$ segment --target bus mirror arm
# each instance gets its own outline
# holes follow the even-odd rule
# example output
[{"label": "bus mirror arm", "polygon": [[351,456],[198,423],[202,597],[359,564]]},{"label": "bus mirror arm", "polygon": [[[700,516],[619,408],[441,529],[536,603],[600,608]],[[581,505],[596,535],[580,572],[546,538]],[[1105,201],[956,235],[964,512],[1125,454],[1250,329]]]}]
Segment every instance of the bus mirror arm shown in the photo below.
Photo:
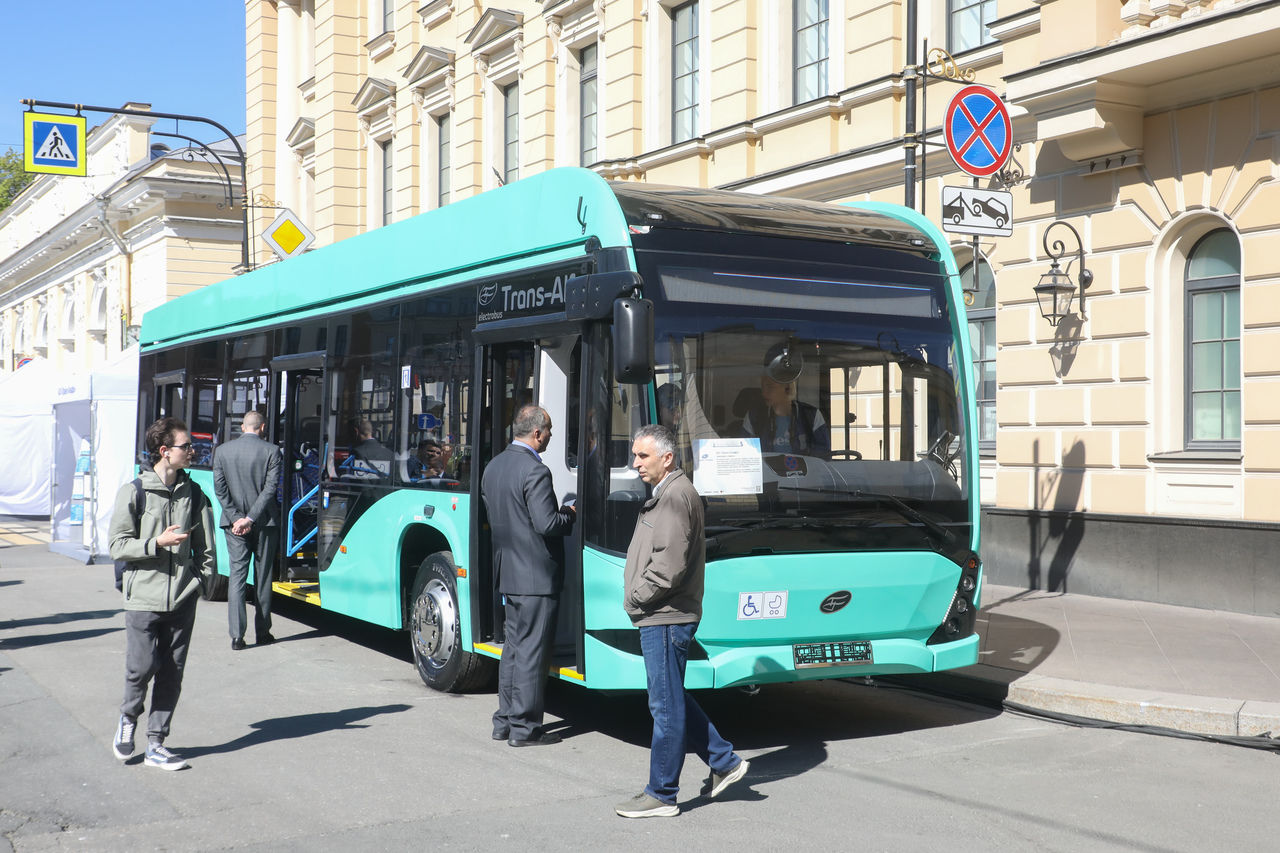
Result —
[{"label": "bus mirror arm", "polygon": [[609,317],[615,300],[619,297],[637,292],[643,281],[637,273],[623,270],[570,277],[565,284],[566,317],[571,320],[597,320]]},{"label": "bus mirror arm", "polygon": [[613,302],[613,366],[615,380],[621,384],[644,384],[652,381],[654,370],[655,347],[654,336],[654,306],[650,300],[632,297],[622,297]]}]

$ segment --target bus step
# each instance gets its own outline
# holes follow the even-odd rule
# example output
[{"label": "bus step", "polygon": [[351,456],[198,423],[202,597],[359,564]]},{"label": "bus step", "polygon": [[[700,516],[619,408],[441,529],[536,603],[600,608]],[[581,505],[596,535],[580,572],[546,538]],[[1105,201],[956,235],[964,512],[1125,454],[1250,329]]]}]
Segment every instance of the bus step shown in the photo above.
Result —
[{"label": "bus step", "polygon": [[272,586],[273,592],[319,606],[321,602],[319,586],[318,582],[274,582]]}]

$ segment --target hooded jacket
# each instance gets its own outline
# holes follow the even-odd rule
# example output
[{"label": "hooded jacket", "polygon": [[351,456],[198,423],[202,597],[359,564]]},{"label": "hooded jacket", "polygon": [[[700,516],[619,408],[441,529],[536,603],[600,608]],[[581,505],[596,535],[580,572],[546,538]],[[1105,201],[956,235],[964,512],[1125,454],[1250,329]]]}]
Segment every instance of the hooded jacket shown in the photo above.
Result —
[{"label": "hooded jacket", "polygon": [[[187,471],[180,471],[171,490],[152,469],[144,468],[140,475],[143,491],[143,504],[135,522],[132,505],[135,500],[135,489],[131,482],[123,484],[116,496],[109,534],[111,558],[128,563],[123,575],[124,610],[168,612],[200,592],[203,584],[209,582],[216,571],[216,548],[212,531],[216,530],[212,509],[206,495],[197,518],[192,517],[193,484]],[[156,540],[169,526],[175,524],[190,536],[180,543],[166,548],[158,545]]]},{"label": "hooded jacket", "polygon": [[680,624],[700,621],[704,586],[705,554],[704,513],[701,498],[682,470],[677,468],[660,486],[657,496],[650,498],[642,507],[628,551],[624,573],[625,595],[624,608],[636,626]]}]

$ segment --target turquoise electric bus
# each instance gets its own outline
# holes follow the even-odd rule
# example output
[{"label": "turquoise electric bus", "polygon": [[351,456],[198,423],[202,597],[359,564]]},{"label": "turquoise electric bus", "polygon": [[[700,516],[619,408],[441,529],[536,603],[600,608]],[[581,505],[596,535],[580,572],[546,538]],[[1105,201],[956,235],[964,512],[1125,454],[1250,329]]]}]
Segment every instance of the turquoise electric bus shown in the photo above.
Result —
[{"label": "turquoise electric bus", "polygon": [[719,191],[606,181],[588,170],[559,168],[182,296],[146,314],[141,331],[139,446],[146,423],[169,413],[188,421],[197,450],[193,474],[212,496],[210,463],[219,443],[236,437],[245,412],[258,408],[283,456],[281,548],[274,571],[277,593],[408,634],[419,675],[432,688],[459,692],[484,685],[503,651],[503,621],[479,485],[486,463],[510,443],[512,414],[525,402],[537,402],[551,413],[556,433],[545,456],[558,496],[577,499],[578,522],[567,541],[553,676],[596,689],[644,688],[639,636],[622,608],[623,559],[647,489],[629,464],[631,437],[640,426],[661,420],[676,432],[678,460],[704,499],[707,531],[704,612],[686,674],[689,687],[718,687],[873,674],[931,672],[977,661],[976,615],[980,592],[977,455],[972,364],[958,273],[942,233],[912,210],[884,204],[836,205]]}]

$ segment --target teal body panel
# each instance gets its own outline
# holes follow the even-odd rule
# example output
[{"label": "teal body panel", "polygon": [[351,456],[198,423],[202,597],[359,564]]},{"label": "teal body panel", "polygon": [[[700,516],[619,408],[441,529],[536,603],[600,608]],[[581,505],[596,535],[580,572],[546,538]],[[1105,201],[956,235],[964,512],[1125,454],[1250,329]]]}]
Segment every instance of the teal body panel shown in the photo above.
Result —
[{"label": "teal body panel", "polygon": [[[213,485],[213,474],[211,470],[190,469],[188,472],[194,482],[199,485],[208,499],[212,509],[217,527],[215,534],[215,542],[217,554],[217,567],[220,574],[229,577],[229,569],[228,550],[226,540],[226,531],[220,526],[222,513],[221,505],[217,499]],[[253,579],[253,572],[251,567],[249,578]]]},{"label": "teal body panel", "polygon": [[140,338],[144,350],[215,335],[222,337],[277,322],[286,316],[295,321],[332,310],[339,303],[345,312],[412,291],[501,274],[536,265],[583,257],[586,240],[594,236],[606,247],[630,247],[629,231],[621,208],[607,181],[588,169],[562,167],[340,241],[332,245],[200,289],[146,312]]},{"label": "teal body panel", "polygon": [[[947,644],[926,645],[926,641],[945,618],[960,576],[960,566],[935,553],[910,551],[753,556],[711,562],[707,565],[702,619],[696,636],[708,659],[690,659],[685,683],[692,688],[909,672],[929,672],[977,663],[978,635]],[[633,626],[622,607],[624,558],[587,549],[584,555],[585,626],[587,630],[585,685],[603,689],[642,688],[646,682],[642,657],[613,647],[598,637]],[[792,644],[866,639],[872,642],[873,661],[869,663],[795,669]],[[738,618],[742,593],[786,593],[786,611],[781,618]],[[837,590],[851,593],[850,604],[832,614],[821,611],[820,603]]]},{"label": "teal body panel", "polygon": [[[459,568],[465,568],[468,551],[471,498],[461,493],[403,490],[390,492],[372,505],[351,527],[341,541],[345,551],[335,555],[328,568],[319,574],[321,603],[325,609],[394,629],[404,628],[401,594],[401,542],[415,525],[427,526],[439,532],[447,541]],[[470,589],[461,577],[457,583],[463,637],[469,637]],[[428,519],[423,508],[429,505],[435,509]]]}]

